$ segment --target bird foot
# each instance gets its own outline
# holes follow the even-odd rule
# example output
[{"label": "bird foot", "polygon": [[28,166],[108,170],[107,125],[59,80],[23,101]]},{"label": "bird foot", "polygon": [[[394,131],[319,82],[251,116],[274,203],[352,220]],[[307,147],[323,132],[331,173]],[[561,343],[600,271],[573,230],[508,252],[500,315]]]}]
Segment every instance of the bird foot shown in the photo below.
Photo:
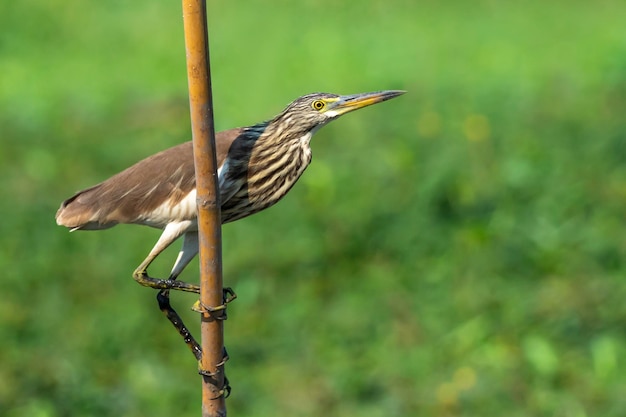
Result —
[{"label": "bird foot", "polygon": [[177,280],[174,278],[164,279],[154,278],[149,276],[146,270],[136,270],[133,274],[133,279],[141,285],[152,288],[162,290],[176,290],[196,293],[200,294],[200,286]]},{"label": "bird foot", "polygon": [[198,373],[201,375],[209,377],[214,377],[220,373],[218,372],[221,372],[219,368],[223,367],[230,358],[225,347],[223,349],[223,355],[222,360],[215,365],[215,368],[218,370],[215,372],[211,372],[207,370],[202,369],[202,362],[200,359],[198,362]]},{"label": "bird foot", "polygon": [[227,304],[235,300],[237,296],[233,289],[229,287],[225,287],[223,290],[223,304],[216,306],[206,306],[199,300],[195,302],[191,309],[196,312],[201,313],[213,313],[223,311],[222,315],[215,318],[224,320],[227,318],[226,313]]},{"label": "bird foot", "polygon": [[[218,391],[217,390],[217,394],[215,397],[211,398],[211,400],[215,400],[221,397],[227,398],[230,396],[232,389],[228,379],[225,375],[222,388]],[[204,377],[213,378],[215,375],[215,373],[207,373],[204,371],[200,370],[198,373]]]},{"label": "bird foot", "polygon": [[[200,360],[198,363],[198,372],[201,376],[213,379],[223,372],[223,367],[229,359],[229,357],[225,347],[223,353],[223,359],[218,363],[215,366],[216,371],[214,372],[209,371],[202,368],[202,363]],[[216,398],[223,396],[226,398],[231,394],[231,387],[228,378],[224,374],[223,384],[222,388],[218,391],[218,395]]]}]

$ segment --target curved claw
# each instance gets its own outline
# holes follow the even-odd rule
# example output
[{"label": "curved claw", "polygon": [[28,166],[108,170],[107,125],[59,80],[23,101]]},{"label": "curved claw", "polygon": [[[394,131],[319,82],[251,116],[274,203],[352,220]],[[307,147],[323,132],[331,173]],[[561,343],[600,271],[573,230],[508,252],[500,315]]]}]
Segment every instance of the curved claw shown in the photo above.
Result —
[{"label": "curved claw", "polygon": [[[221,397],[227,398],[231,395],[232,388],[227,377],[225,375],[222,388],[218,391],[218,395],[211,400],[214,400]],[[199,374],[205,377],[213,378],[221,371],[214,372],[210,372],[200,369]]]},{"label": "curved claw", "polygon": [[224,385],[222,390],[221,391],[224,396],[224,398],[228,398],[230,396],[232,389],[232,388],[227,377],[225,375],[224,380]]},{"label": "curved claw", "polygon": [[223,304],[216,306],[207,306],[199,300],[194,303],[191,309],[196,312],[201,313],[213,313],[223,311],[222,315],[215,318],[218,319],[224,320],[227,318],[226,313],[227,304],[235,300],[237,296],[233,289],[229,287],[225,287],[223,290]]},{"label": "curved claw", "polygon": [[224,304],[227,304],[233,301],[237,298],[237,295],[231,287],[225,287],[223,290],[223,294]]}]

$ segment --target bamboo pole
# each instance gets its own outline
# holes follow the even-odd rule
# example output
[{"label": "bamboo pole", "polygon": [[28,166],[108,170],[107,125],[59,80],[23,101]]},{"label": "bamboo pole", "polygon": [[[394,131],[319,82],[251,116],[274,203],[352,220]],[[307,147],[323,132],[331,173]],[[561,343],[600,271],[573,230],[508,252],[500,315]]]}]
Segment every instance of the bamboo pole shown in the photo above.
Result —
[{"label": "bamboo pole", "polygon": [[224,352],[223,319],[224,310],[210,311],[210,307],[220,306],[223,302],[220,203],[217,179],[217,170],[215,152],[215,139],[211,90],[206,4],[206,0],[182,0],[186,52],[192,133],[196,179],[198,212],[200,275],[200,305],[209,307],[201,314],[201,337],[202,357],[200,363],[202,378],[202,417],[218,417],[226,416],[223,361]]}]

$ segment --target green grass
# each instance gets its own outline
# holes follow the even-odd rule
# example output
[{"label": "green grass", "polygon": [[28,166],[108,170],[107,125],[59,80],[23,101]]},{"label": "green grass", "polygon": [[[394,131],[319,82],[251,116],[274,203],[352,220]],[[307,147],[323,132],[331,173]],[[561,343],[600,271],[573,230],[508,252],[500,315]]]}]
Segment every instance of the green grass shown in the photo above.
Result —
[{"label": "green grass", "polygon": [[[624,237],[626,205],[626,6],[620,1],[497,2],[371,1],[357,2],[210,2],[209,17],[216,122],[218,130],[267,120],[296,96],[315,91],[345,93],[406,88],[406,96],[347,116],[320,131],[313,140],[314,162],[287,198],[271,210],[224,227],[224,276],[240,297],[229,309],[226,338],[231,360],[226,368],[234,390],[227,406],[233,416],[623,416],[626,411],[626,302],[626,241]],[[8,417],[200,415],[200,387],[194,359],[158,310],[152,292],[135,284],[129,276],[159,235],[152,229],[122,226],[106,232],[67,234],[52,219],[60,201],[76,190],[94,184],[143,157],[190,138],[180,3],[51,1],[35,0],[0,4],[1,213],[0,414]],[[174,293],[174,303],[190,324],[198,319],[188,309],[195,297]],[[171,248],[151,269],[167,272],[178,248]],[[195,281],[198,267],[192,264],[182,278]]]}]

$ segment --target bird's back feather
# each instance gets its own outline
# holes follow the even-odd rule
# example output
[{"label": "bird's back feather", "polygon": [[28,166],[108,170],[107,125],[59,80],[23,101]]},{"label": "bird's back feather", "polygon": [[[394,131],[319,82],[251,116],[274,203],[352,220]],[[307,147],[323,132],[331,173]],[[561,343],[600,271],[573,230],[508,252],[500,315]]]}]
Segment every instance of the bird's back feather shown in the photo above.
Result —
[{"label": "bird's back feather", "polygon": [[[109,228],[121,223],[137,223],[162,228],[173,219],[160,220],[149,215],[160,209],[173,207],[195,189],[195,177],[192,142],[186,142],[153,155],[139,162],[99,184],[81,191],[63,202],[56,215],[57,224],[76,230],[97,230]],[[240,133],[242,129],[233,129],[216,134],[216,149],[218,167],[222,164],[232,143]],[[188,211],[181,212],[182,220],[188,220],[196,216],[195,209],[192,214]]]}]

